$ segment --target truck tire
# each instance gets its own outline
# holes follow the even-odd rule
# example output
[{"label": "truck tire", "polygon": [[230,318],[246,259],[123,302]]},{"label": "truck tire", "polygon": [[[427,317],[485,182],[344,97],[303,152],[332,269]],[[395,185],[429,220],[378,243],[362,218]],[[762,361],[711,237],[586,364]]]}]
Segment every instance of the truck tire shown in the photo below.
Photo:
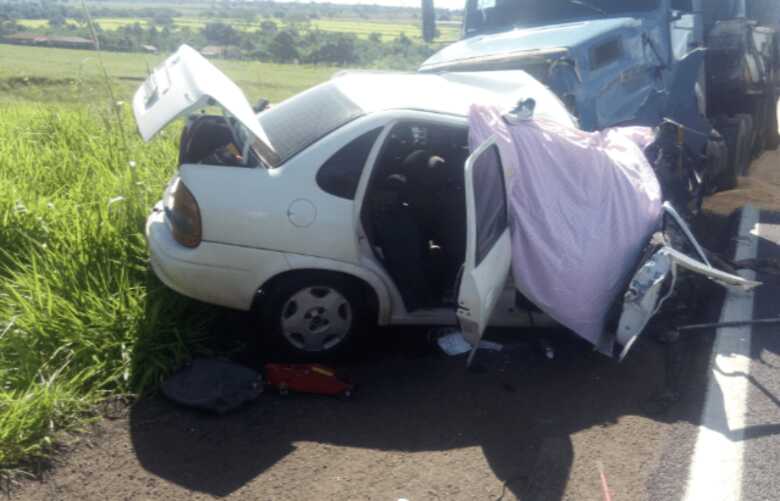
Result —
[{"label": "truck tire", "polygon": [[727,190],[736,188],[739,175],[746,171],[751,159],[752,137],[752,116],[745,114],[739,114],[721,122],[719,131],[724,137],[728,151],[728,165],[718,175],[716,184],[719,190]]},{"label": "truck tire", "polygon": [[725,138],[716,130],[712,130],[712,134],[720,137],[716,140],[709,140],[706,147],[706,153],[708,165],[704,178],[704,187],[703,194],[708,196],[713,194],[719,190],[718,179],[719,174],[730,169],[728,145]]},{"label": "truck tire", "polygon": [[753,154],[756,137],[756,125],[751,115],[747,114],[739,114],[735,116],[744,124],[744,133],[741,138],[743,142],[738,150],[738,161],[736,165],[735,180],[736,187],[736,176],[742,176],[747,175],[753,158]]},{"label": "truck tire", "polygon": [[778,132],[778,124],[777,109],[778,105],[777,100],[777,93],[773,85],[769,91],[769,96],[766,101],[767,110],[768,114],[764,134],[764,149],[771,151],[777,150],[780,145],[780,132]]},{"label": "truck tire", "polygon": [[727,159],[725,167],[715,172],[714,185],[716,189],[711,190],[711,192],[725,190],[733,188],[736,184],[736,170],[735,166],[738,161],[738,154],[741,135],[740,127],[741,121],[733,117],[720,117],[717,121],[717,129],[724,140],[727,152]]}]

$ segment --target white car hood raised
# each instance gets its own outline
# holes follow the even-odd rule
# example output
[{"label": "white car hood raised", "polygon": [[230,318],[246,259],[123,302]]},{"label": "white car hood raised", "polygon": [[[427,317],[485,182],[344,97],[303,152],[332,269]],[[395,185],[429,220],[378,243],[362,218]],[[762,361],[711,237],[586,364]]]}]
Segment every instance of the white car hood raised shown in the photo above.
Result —
[{"label": "white car hood raised", "polygon": [[244,125],[267,150],[274,151],[253,110],[240,88],[217,68],[191,47],[183,44],[177,51],[156,68],[134,95],[133,102],[133,110],[139,131],[144,140],[148,141],[170,122],[177,118],[209,105],[218,105]]}]

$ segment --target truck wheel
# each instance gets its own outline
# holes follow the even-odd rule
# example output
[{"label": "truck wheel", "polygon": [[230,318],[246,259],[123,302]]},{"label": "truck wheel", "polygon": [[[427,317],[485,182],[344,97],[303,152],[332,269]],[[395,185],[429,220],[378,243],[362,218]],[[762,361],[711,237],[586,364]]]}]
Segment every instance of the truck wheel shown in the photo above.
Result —
[{"label": "truck wheel", "polygon": [[772,87],[769,98],[767,100],[767,115],[766,125],[764,146],[766,150],[774,151],[780,146],[780,132],[778,132],[778,121],[777,112],[778,105],[777,98],[777,94],[773,87]]},{"label": "truck wheel", "polygon": [[260,321],[262,332],[268,343],[286,358],[296,361],[318,361],[342,357],[350,352],[355,339],[368,322],[368,308],[364,299],[366,295],[356,283],[337,274],[315,271],[304,274],[296,274],[280,282],[269,291],[260,313]]},{"label": "truck wheel", "polygon": [[738,177],[746,169],[750,162],[751,156],[750,148],[752,147],[752,118],[746,114],[740,114],[724,121],[720,131],[724,138],[728,149],[728,165],[719,174],[717,180],[717,185],[720,190],[728,190],[737,187]]},{"label": "truck wheel", "polygon": [[706,147],[707,167],[704,178],[704,186],[703,195],[709,196],[715,193],[719,189],[718,180],[718,176],[722,173],[730,168],[728,148],[726,140],[717,130],[712,130],[713,134],[721,136],[718,140],[709,140]]},{"label": "truck wheel", "polygon": [[756,130],[755,123],[752,116],[748,114],[738,114],[737,117],[744,125],[744,133],[742,137],[743,142],[737,152],[742,155],[737,157],[739,160],[737,164],[736,176],[747,175],[753,158],[753,152],[756,139]]},{"label": "truck wheel", "polygon": [[751,159],[758,158],[764,150],[766,142],[769,114],[766,109],[766,103],[765,99],[760,99],[757,105],[754,109],[754,112],[750,114],[753,126],[753,130],[751,148]]}]

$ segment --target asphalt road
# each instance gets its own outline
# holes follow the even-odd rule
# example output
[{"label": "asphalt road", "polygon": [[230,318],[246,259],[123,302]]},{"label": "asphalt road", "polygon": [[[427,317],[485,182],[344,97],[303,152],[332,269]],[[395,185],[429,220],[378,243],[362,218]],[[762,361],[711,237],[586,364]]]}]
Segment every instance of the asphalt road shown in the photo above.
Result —
[{"label": "asphalt road", "polygon": [[[643,500],[712,499],[696,493],[706,489],[720,493],[722,499],[767,500],[780,498],[777,474],[780,455],[780,327],[768,326],[735,333],[708,331],[686,334],[672,348],[643,337],[622,365],[598,355],[565,332],[529,331],[520,336],[501,330],[490,334],[512,348],[502,353],[479,353],[483,371],[466,372],[463,358],[447,358],[436,352],[421,330],[378,330],[360,360],[346,368],[362,388],[352,401],[300,395],[282,396],[267,394],[239,413],[218,417],[179,408],[159,398],[145,399],[120,415],[101,421],[37,480],[24,482],[13,494],[13,499],[364,499]],[[770,176],[742,183],[744,189],[714,197],[696,229],[708,247],[730,254],[741,244],[733,239],[739,221],[722,215],[754,197],[762,208],[756,240],[758,257],[780,257],[780,216],[772,211],[780,193],[780,182]],[[698,302],[690,322],[715,321],[724,315],[724,293],[712,284],[696,291]],[[751,312],[756,318],[780,315],[777,277],[759,273],[766,284],[751,297]],[[672,388],[681,395],[671,406],[656,398],[669,388],[666,367],[673,367]],[[547,338],[557,350],[554,360],[548,360],[535,345],[538,335]],[[764,156],[760,173],[780,171],[780,154]]]},{"label": "asphalt road", "polygon": [[[777,499],[780,493],[780,418],[780,325],[767,325],[754,327],[751,334],[751,345],[749,374],[741,377],[747,378],[747,411],[744,426],[744,461],[742,477],[742,491],[744,500],[766,500]],[[766,284],[757,292],[753,312],[754,318],[766,318],[780,315],[780,280],[776,277],[758,274]],[[762,213],[758,249],[759,258],[780,258],[780,213]]]}]

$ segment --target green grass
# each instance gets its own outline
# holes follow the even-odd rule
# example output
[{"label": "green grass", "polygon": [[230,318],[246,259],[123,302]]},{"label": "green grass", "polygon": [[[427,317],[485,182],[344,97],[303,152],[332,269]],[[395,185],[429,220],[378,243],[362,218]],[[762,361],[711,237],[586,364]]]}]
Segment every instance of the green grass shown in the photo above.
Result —
[{"label": "green grass", "polygon": [[[50,455],[64,431],[77,429],[97,414],[97,404],[115,396],[136,395],[157,387],[163,377],[194,354],[211,352],[213,340],[205,333],[220,310],[181,297],[160,284],[150,271],[143,233],[144,218],[176,168],[178,132],[174,131],[145,144],[137,137],[126,102],[137,82],[114,83],[121,105],[112,107],[98,79],[94,52],[7,46],[0,46],[0,477],[31,469],[32,462]],[[255,96],[266,94],[277,100],[330,76],[331,69],[227,62],[219,64]],[[110,75],[144,76],[146,59],[139,54],[104,54]]]},{"label": "green grass", "polygon": [[[111,395],[141,392],[157,383],[163,375],[197,349],[211,311],[165,290],[149,272],[142,230],[145,210],[155,201],[175,165],[176,145],[172,135],[147,145],[121,131],[130,129],[129,123],[118,124],[110,110],[95,106],[48,106],[23,103],[0,104],[0,278],[0,472],[47,453],[57,431],[77,426],[99,401]],[[135,161],[136,173],[130,173],[129,160]]]},{"label": "green grass", "polygon": [[[397,37],[402,33],[413,40],[421,40],[421,28],[419,24],[409,21],[382,21],[366,19],[333,18],[335,19],[314,19],[310,21],[311,27],[322,31],[352,33],[361,38],[367,38],[372,33],[379,33],[384,41],[388,41]],[[108,31],[117,29],[123,26],[133,24],[137,22],[144,26],[148,26],[148,22],[144,19],[132,18],[97,18],[93,20],[103,29]],[[178,17],[173,19],[175,25],[181,27],[188,27],[193,30],[200,30],[210,20],[199,17]],[[458,25],[448,24],[440,24],[438,28],[441,34],[436,43],[452,42],[458,38],[459,30]],[[224,20],[237,29],[244,31],[257,31],[263,19],[252,22],[247,22],[242,20],[228,19]],[[23,19],[16,22],[30,28],[44,28],[48,26],[48,21],[43,19]],[[283,21],[275,21],[280,28],[286,25]],[[69,21],[75,23],[75,19]]]},{"label": "green grass", "polygon": [[[104,96],[104,84],[97,54],[93,51],[34,47],[0,44],[0,102],[14,100],[28,100],[42,102],[80,102],[93,100],[96,94]],[[340,69],[331,67],[264,63],[252,61],[214,60],[215,64],[238,84],[252,102],[260,97],[265,97],[273,101],[278,101],[324,80]],[[152,68],[166,56],[131,53],[103,52],[102,56],[106,69],[114,81],[118,98],[128,101],[147,73],[147,68]]]}]

